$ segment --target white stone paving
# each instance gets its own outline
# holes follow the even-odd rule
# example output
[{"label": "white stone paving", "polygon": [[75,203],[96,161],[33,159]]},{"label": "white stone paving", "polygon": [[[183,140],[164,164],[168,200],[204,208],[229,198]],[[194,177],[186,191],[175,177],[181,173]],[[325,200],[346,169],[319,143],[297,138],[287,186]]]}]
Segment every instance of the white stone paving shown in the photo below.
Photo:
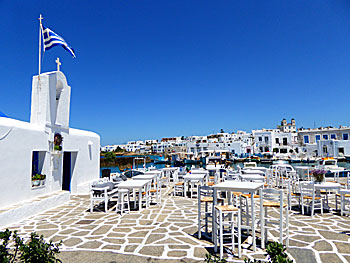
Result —
[{"label": "white stone paving", "polygon": [[[133,211],[129,214],[120,215],[111,210],[107,213],[96,211],[89,213],[89,196],[73,196],[67,204],[30,218],[12,226],[9,228],[28,236],[30,232],[35,231],[56,242],[62,239],[63,243],[61,251],[107,251],[115,253],[161,259],[178,259],[182,258],[202,261],[208,251],[212,252],[213,244],[205,240],[198,240],[197,235],[197,204],[196,199],[170,196],[170,188],[167,193],[163,194],[162,206],[153,205],[149,208],[141,211]],[[322,216],[317,214],[313,219],[309,216],[300,215],[300,211],[292,211],[290,218],[290,247],[288,251],[297,262],[350,262],[350,219],[346,216],[341,217],[333,211]],[[258,247],[257,252],[253,253],[247,242],[251,241],[250,237],[244,244],[243,257],[256,258],[265,258],[265,252]],[[232,261],[242,262],[244,258],[240,259],[225,254]]]}]

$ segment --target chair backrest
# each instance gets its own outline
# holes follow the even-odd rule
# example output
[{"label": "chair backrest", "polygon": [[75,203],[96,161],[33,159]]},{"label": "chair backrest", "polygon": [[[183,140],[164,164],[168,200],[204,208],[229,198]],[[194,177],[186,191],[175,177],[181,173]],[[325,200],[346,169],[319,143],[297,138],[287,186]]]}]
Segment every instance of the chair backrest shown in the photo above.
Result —
[{"label": "chair backrest", "polygon": [[202,197],[213,197],[213,195],[214,191],[212,187],[204,185],[204,186],[199,185],[198,187],[199,191],[199,195]]},{"label": "chair backrest", "polygon": [[339,182],[339,171],[333,173],[334,175],[334,181]]},{"label": "chair backrest", "polygon": [[299,182],[299,187],[301,196],[310,196],[314,198],[315,194],[315,187],[314,182]]},{"label": "chair backrest", "polygon": [[269,168],[270,169],[266,169],[265,174],[266,178],[266,182],[269,188],[271,188],[273,184],[273,169]]},{"label": "chair backrest", "polygon": [[260,189],[260,197],[262,202],[268,201],[271,202],[276,202],[280,204],[280,207],[284,208],[283,207],[283,191],[282,189],[266,188],[264,189]]},{"label": "chair backrest", "polygon": [[177,183],[179,180],[179,171],[177,170],[175,170],[173,174],[173,179],[174,183]]}]

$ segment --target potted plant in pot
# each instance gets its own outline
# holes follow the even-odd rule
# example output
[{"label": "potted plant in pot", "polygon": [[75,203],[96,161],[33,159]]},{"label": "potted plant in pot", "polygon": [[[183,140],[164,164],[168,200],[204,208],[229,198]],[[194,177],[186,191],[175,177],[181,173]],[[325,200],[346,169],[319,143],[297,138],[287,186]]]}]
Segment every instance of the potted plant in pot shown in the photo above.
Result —
[{"label": "potted plant in pot", "polygon": [[32,175],[32,185],[33,187],[40,186],[41,175],[39,174],[34,174],[36,175]]},{"label": "potted plant in pot", "polygon": [[40,174],[40,185],[43,185],[41,186],[45,185],[46,179],[46,175],[44,174]]},{"label": "potted plant in pot", "polygon": [[63,138],[61,134],[57,133],[55,133],[54,138],[54,150],[57,151],[62,151],[62,146]]},{"label": "potted plant in pot", "polygon": [[321,169],[313,169],[315,170],[311,170],[311,173],[314,179],[314,182],[318,184],[319,184],[325,181],[325,177],[326,171]]}]

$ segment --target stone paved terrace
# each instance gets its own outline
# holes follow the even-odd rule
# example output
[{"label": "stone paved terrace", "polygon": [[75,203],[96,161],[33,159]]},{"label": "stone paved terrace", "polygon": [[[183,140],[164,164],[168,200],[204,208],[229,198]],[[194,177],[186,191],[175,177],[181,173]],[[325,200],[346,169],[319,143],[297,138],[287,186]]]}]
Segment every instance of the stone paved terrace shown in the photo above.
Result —
[{"label": "stone paved terrace", "polygon": [[[16,230],[25,235],[35,231],[54,241],[63,240],[60,257],[65,262],[169,262],[203,262],[206,253],[213,252],[213,246],[210,242],[197,239],[197,203],[195,199],[171,196],[168,192],[163,193],[162,206],[153,205],[148,209],[144,209],[140,212],[136,211],[121,216],[111,210],[107,213],[96,211],[89,213],[89,196],[72,196],[70,201],[64,205],[35,216],[9,227],[12,230]],[[291,212],[290,221],[290,247],[288,251],[296,262],[350,262],[350,218],[346,216],[341,217],[333,211],[322,216],[318,214],[312,218],[306,215],[302,215],[296,210]],[[243,257],[239,259],[231,255],[226,255],[232,262],[242,262],[244,257],[265,259],[265,252],[259,249],[259,241],[257,252],[253,253],[250,246],[244,243]]]}]

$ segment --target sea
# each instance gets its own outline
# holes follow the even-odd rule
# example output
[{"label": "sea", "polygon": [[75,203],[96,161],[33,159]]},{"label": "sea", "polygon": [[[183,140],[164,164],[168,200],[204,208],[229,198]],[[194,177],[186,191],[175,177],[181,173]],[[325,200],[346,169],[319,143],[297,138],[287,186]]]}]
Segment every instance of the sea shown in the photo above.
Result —
[{"label": "sea", "polygon": [[[102,176],[102,170],[107,168],[111,169],[111,173],[120,173],[120,169],[116,166],[114,167],[101,167],[100,170],[100,176]],[[148,168],[152,166],[157,168],[158,169],[164,168],[166,164],[161,164],[147,163],[145,168]],[[309,163],[311,164],[305,163],[293,163],[291,164],[293,167],[300,166],[305,166],[314,167],[316,163]],[[338,166],[340,167],[344,167],[346,170],[350,170],[350,163],[348,162],[338,162]],[[164,157],[161,157],[157,155],[147,155],[147,157],[149,157],[153,160],[164,160]],[[245,163],[241,162],[237,162],[231,165],[235,168],[233,169],[237,169],[238,166],[243,167]],[[269,168],[271,164],[258,163],[257,166]],[[139,163],[135,166],[137,166],[137,168],[143,168],[143,163]],[[134,157],[132,156],[120,156],[116,158],[129,157]],[[133,156],[136,157],[141,157],[139,156]]]}]

